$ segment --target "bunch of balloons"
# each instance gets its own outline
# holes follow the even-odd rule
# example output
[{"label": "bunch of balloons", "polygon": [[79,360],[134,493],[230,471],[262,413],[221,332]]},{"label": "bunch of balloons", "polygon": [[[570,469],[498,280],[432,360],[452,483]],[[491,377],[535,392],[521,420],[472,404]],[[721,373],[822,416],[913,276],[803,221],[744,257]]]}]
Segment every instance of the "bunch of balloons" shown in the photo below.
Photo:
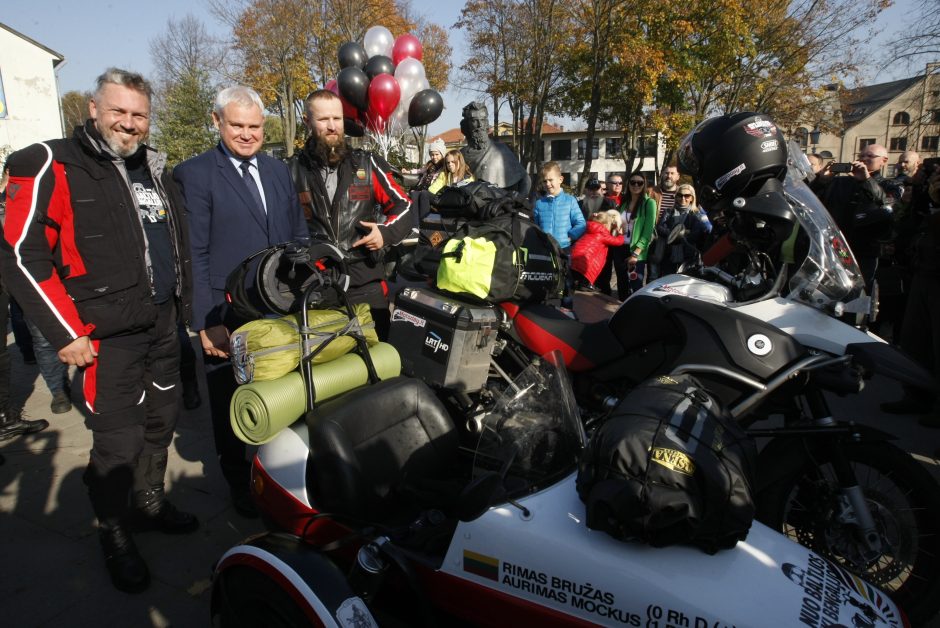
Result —
[{"label": "bunch of balloons", "polygon": [[367,129],[377,134],[402,134],[409,128],[429,124],[439,117],[443,109],[443,102],[439,93],[429,87],[422,62],[423,48],[417,37],[409,33],[394,38],[389,30],[382,26],[372,26],[366,33],[361,45],[357,42],[347,42],[338,49],[338,60],[341,69],[336,78],[329,81],[325,87],[341,97],[346,118],[363,123]]}]

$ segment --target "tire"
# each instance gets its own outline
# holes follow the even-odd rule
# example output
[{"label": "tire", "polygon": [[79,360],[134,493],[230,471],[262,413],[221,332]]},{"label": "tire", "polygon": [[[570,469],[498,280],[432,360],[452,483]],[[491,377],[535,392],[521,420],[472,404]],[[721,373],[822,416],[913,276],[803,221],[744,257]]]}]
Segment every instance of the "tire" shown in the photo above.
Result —
[{"label": "tire", "polygon": [[218,602],[213,612],[213,627],[218,628],[231,628],[251,626],[263,626],[273,628],[304,628],[315,626],[321,627],[333,624],[311,622],[289,593],[267,576],[256,569],[246,566],[233,566],[223,571],[216,580],[214,593]]},{"label": "tire", "polygon": [[800,467],[769,486],[758,497],[758,520],[884,590],[901,606],[913,625],[921,625],[935,616],[940,608],[940,488],[927,471],[905,452],[887,443],[842,443],[843,449],[870,506],[885,551],[876,559],[868,562],[857,553],[861,546],[852,535],[855,526],[837,521],[838,485],[832,465],[832,450],[826,446],[808,455]]}]

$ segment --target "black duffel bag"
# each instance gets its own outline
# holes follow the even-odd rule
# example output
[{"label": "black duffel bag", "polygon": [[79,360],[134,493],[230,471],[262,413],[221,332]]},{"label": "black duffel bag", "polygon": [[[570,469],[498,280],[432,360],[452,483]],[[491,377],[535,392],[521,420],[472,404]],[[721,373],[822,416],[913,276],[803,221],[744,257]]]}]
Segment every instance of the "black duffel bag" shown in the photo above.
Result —
[{"label": "black duffel bag", "polygon": [[432,201],[432,205],[443,218],[464,218],[472,220],[484,221],[498,216],[521,212],[530,218],[533,214],[532,205],[528,199],[513,191],[506,190],[486,181],[473,181],[462,185],[444,187]]},{"label": "black duffel bag", "polygon": [[658,547],[679,544],[692,544],[709,553],[734,546],[746,537],[755,513],[753,494],[757,451],[756,444],[719,404],[690,376],[661,376],[646,381],[630,392],[607,421],[597,428],[582,455],[577,480],[577,490],[586,507],[586,522],[589,528],[603,531],[620,540],[637,540]]}]

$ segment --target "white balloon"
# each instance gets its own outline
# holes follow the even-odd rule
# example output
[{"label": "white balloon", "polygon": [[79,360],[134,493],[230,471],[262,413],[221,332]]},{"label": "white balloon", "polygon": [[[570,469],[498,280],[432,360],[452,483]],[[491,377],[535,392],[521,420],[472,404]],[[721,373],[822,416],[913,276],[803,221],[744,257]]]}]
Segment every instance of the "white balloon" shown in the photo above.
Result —
[{"label": "white balloon", "polygon": [[400,81],[404,78],[416,79],[425,77],[425,69],[421,61],[409,57],[399,62],[395,69],[395,78]]},{"label": "white balloon", "polygon": [[386,27],[377,25],[368,29],[365,34],[363,41],[363,46],[369,58],[378,55],[382,55],[391,58],[394,41],[392,34]]},{"label": "white balloon", "polygon": [[407,109],[403,110],[397,108],[390,117],[389,124],[393,135],[402,135],[409,129]]}]

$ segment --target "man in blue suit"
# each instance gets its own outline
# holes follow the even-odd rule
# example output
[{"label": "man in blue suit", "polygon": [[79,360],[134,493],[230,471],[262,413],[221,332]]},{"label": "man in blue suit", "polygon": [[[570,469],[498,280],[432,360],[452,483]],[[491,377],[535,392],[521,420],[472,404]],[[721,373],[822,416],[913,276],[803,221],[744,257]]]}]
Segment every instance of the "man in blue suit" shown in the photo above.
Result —
[{"label": "man in blue suit", "polygon": [[238,512],[246,516],[258,516],[248,492],[250,465],[246,458],[244,444],[236,438],[230,426],[229,403],[236,386],[229,360],[229,333],[243,323],[225,303],[225,283],[227,276],[250,254],[275,244],[309,238],[309,232],[287,167],[276,159],[260,154],[264,135],[263,103],[257,93],[248,87],[236,86],[219,91],[211,114],[222,139],[216,148],[186,161],[174,169],[174,176],[185,197],[190,227],[193,274],[193,330],[198,331],[205,356],[205,367],[216,447],[223,473],[231,488],[233,503]]}]

